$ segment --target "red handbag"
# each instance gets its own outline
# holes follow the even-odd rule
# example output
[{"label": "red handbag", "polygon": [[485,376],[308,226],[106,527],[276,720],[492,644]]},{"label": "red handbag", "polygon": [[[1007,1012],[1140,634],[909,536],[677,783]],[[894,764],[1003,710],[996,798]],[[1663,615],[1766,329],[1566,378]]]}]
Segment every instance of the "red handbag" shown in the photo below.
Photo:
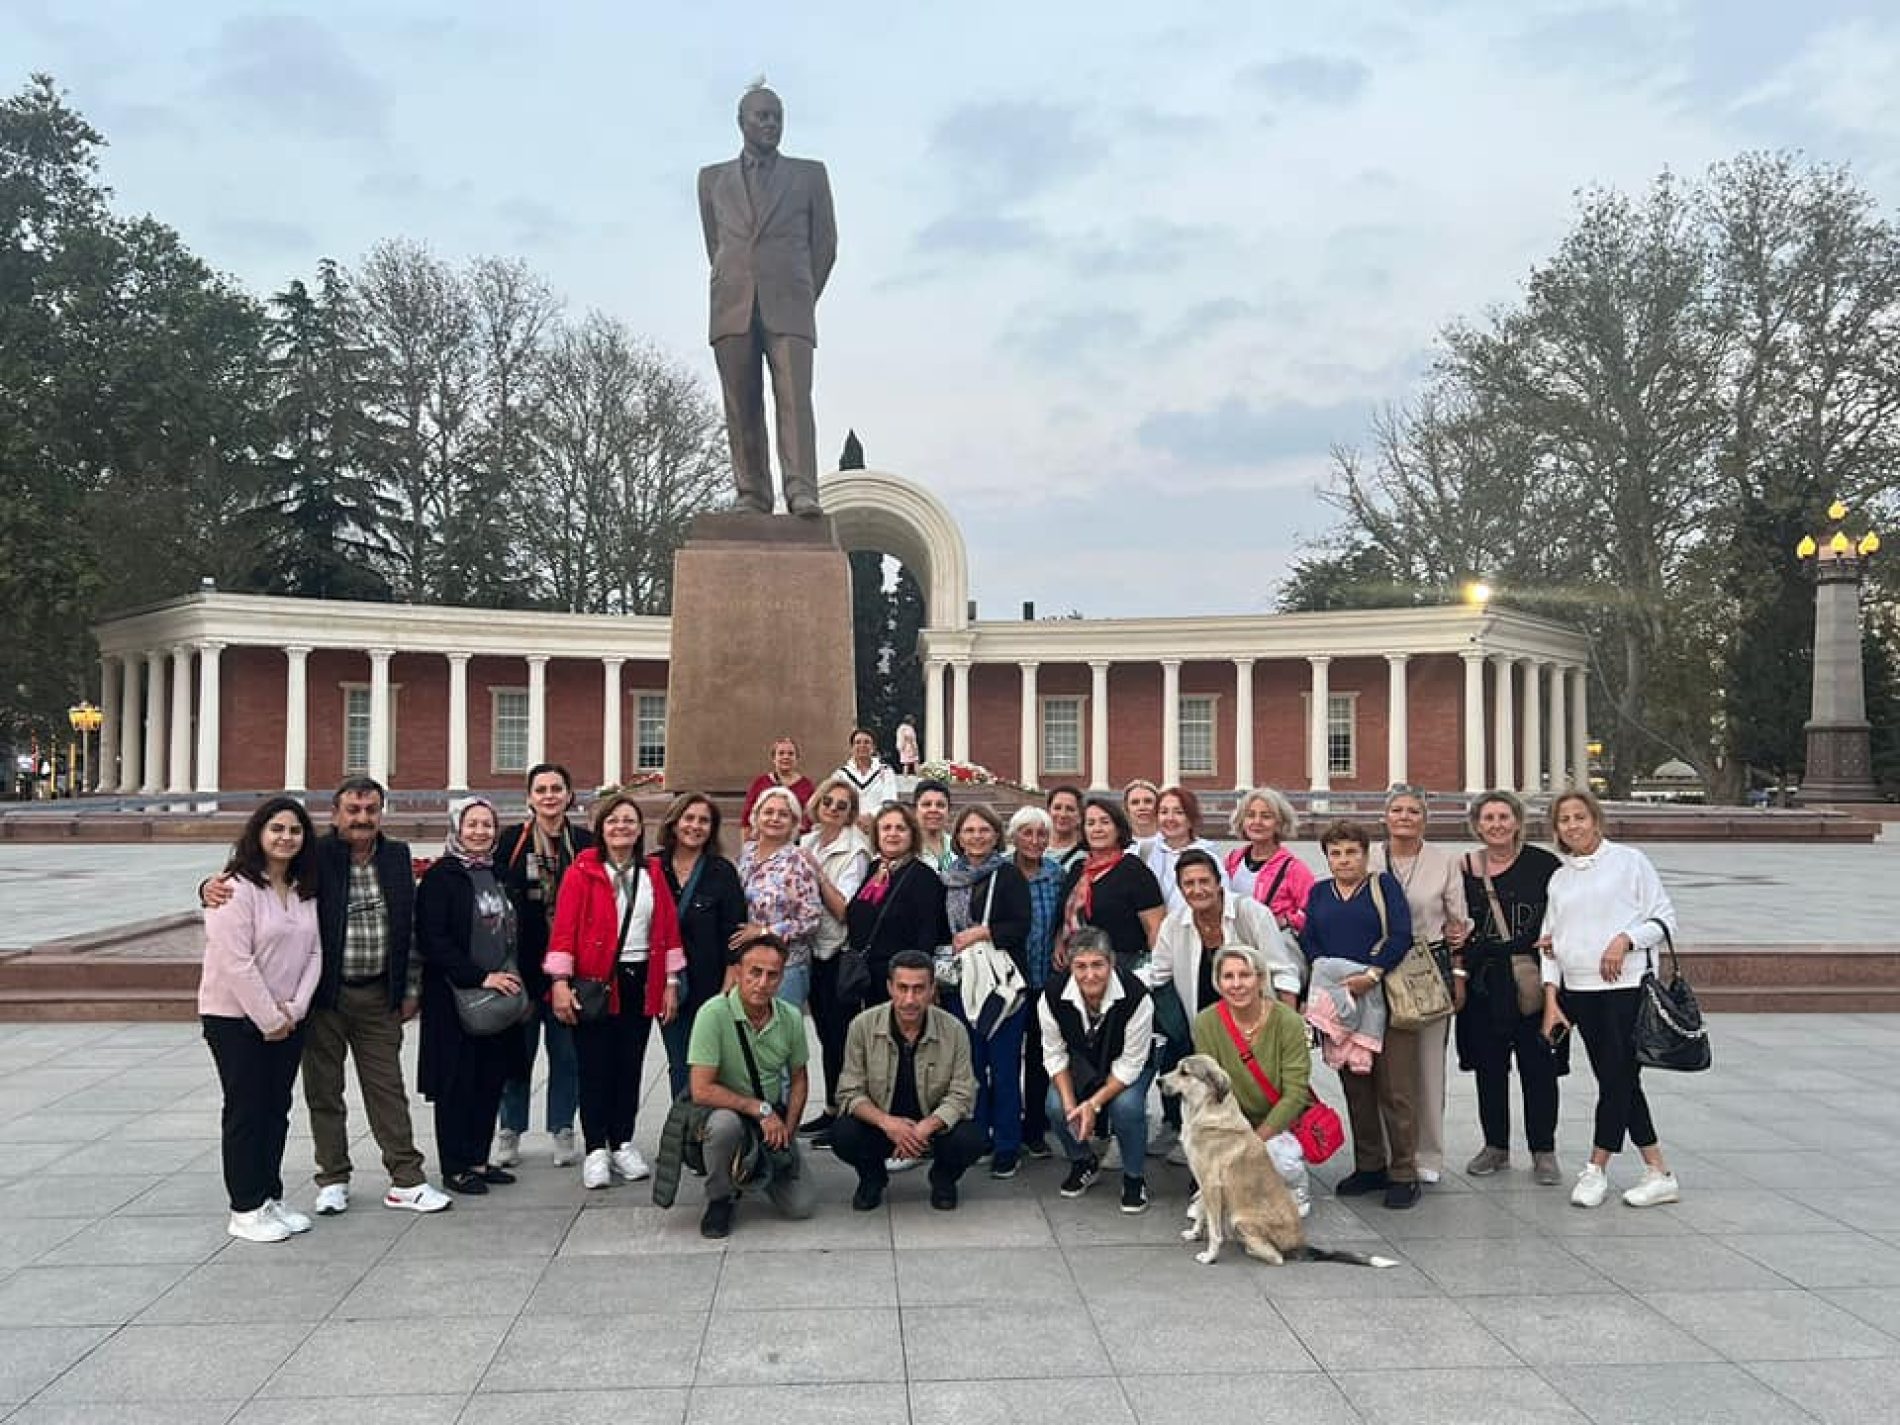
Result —
[{"label": "red handbag", "polygon": [[[1313,1094],[1312,1102],[1288,1130],[1299,1143],[1308,1164],[1323,1163],[1332,1157],[1344,1143],[1344,1126],[1337,1112]],[[1278,1103],[1281,1096],[1258,1063],[1246,1038],[1233,1017],[1229,1006],[1223,1001],[1218,1007],[1219,1016],[1246,1067],[1272,1106]]]}]

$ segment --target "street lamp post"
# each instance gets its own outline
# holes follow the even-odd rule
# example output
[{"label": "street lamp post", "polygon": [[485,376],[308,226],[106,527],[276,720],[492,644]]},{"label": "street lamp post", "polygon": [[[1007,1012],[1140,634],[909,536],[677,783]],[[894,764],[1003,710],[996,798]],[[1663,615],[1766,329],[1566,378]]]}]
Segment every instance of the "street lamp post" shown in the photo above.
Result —
[{"label": "street lamp post", "polygon": [[1849,509],[1837,500],[1826,511],[1831,529],[1819,536],[1805,535],[1795,549],[1800,560],[1812,560],[1816,579],[1816,607],[1811,714],[1806,726],[1806,764],[1798,800],[1804,803],[1876,801],[1872,778],[1870,728],[1866,718],[1860,619],[1860,590],[1866,562],[1881,547],[1878,535],[1870,530],[1856,537],[1844,529]]},{"label": "street lamp post", "polygon": [[68,709],[69,723],[79,739],[79,775],[76,781],[72,780],[71,769],[69,764],[69,780],[76,795],[88,785],[90,764],[88,738],[99,731],[103,721],[103,710],[87,701],[82,702]]}]

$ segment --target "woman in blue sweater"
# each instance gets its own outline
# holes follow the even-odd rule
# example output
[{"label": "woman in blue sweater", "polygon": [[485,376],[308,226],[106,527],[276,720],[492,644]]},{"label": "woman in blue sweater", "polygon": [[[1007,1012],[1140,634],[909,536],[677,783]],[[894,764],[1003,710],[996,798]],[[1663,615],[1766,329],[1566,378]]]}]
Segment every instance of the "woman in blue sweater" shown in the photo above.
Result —
[{"label": "woman in blue sweater", "polygon": [[1336,1186],[1340,1197],[1360,1196],[1383,1190],[1385,1207],[1408,1210],[1421,1196],[1415,1160],[1418,1046],[1413,1032],[1388,1028],[1380,980],[1403,960],[1412,943],[1411,917],[1403,888],[1390,873],[1368,876],[1369,830],[1355,821],[1337,820],[1327,826],[1320,838],[1332,875],[1315,885],[1308,900],[1301,943],[1313,972],[1307,1017],[1321,1032],[1324,1055],[1340,1072],[1353,1137],[1354,1171]]}]

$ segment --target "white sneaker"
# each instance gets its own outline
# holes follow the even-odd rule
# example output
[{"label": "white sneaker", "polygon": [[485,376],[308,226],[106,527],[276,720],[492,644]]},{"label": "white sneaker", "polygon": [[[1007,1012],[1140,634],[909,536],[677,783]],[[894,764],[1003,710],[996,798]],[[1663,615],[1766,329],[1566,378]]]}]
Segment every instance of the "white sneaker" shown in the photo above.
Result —
[{"label": "white sneaker", "polygon": [[893,1156],[885,1159],[885,1168],[888,1173],[900,1173],[912,1170],[921,1165],[922,1159],[918,1158],[906,1158]]},{"label": "white sneaker", "polygon": [[1419,1168],[1417,1172],[1418,1181],[1427,1185],[1438,1185],[1441,1181],[1441,1172],[1435,1169]]},{"label": "white sneaker", "polygon": [[266,1202],[263,1208],[273,1213],[294,1235],[310,1231],[313,1225],[310,1216],[290,1207],[282,1201],[273,1199]]},{"label": "white sneaker", "polygon": [[1312,1208],[1310,1189],[1307,1185],[1301,1184],[1290,1189],[1297,1206],[1299,1215],[1303,1220],[1310,1215]]},{"label": "white sneaker", "polygon": [[586,1154],[582,1174],[583,1187],[590,1190],[607,1188],[611,1185],[612,1171],[612,1158],[608,1150],[603,1148],[590,1151]]},{"label": "white sneaker", "polygon": [[1626,1205],[1636,1208],[1642,1208],[1679,1202],[1680,1197],[1679,1184],[1674,1174],[1647,1168],[1639,1183],[1622,1194],[1622,1199]]},{"label": "white sneaker", "polygon": [[226,1230],[231,1237],[255,1243],[273,1243],[285,1241],[292,1236],[292,1230],[272,1209],[271,1203],[267,1202],[258,1208],[245,1212],[231,1212]]},{"label": "white sneaker", "polygon": [[489,1160],[493,1166],[505,1168],[514,1166],[520,1163],[520,1134],[514,1130],[502,1129],[497,1132]]},{"label": "white sneaker", "polygon": [[613,1151],[611,1157],[613,1170],[630,1182],[643,1180],[651,1176],[651,1169],[639,1150],[629,1141]]},{"label": "white sneaker", "polygon": [[1602,1204],[1607,1194],[1609,1183],[1603,1169],[1590,1162],[1582,1170],[1571,1193],[1571,1204],[1586,1208],[1595,1208]]},{"label": "white sneaker", "polygon": [[426,1181],[411,1187],[390,1186],[383,1201],[386,1208],[406,1209],[422,1213],[433,1213],[451,1208],[454,1202],[448,1195]]},{"label": "white sneaker", "polygon": [[320,1187],[315,1198],[314,1207],[317,1215],[338,1215],[348,1210],[349,1202],[349,1192],[348,1185],[344,1183],[334,1183]]},{"label": "white sneaker", "polygon": [[552,1163],[556,1168],[569,1166],[581,1160],[581,1153],[576,1141],[574,1130],[570,1127],[554,1131],[551,1136],[553,1144]]}]

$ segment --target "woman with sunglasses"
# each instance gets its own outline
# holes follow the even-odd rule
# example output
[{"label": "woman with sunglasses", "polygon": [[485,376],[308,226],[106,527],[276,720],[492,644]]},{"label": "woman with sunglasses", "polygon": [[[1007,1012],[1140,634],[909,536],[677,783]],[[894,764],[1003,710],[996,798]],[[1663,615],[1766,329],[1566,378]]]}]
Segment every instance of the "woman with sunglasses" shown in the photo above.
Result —
[{"label": "woman with sunglasses", "polygon": [[843,1068],[846,1034],[850,1021],[849,1009],[838,993],[838,955],[849,939],[846,919],[850,902],[868,874],[872,857],[870,845],[858,827],[859,801],[855,788],[843,778],[835,775],[824,780],[808,803],[807,811],[814,828],[799,840],[799,849],[816,876],[824,911],[812,943],[810,1010],[820,1040],[826,1098],[822,1112],[798,1128],[801,1135],[813,1138],[815,1146],[826,1146],[837,1115],[837,1087]]}]

